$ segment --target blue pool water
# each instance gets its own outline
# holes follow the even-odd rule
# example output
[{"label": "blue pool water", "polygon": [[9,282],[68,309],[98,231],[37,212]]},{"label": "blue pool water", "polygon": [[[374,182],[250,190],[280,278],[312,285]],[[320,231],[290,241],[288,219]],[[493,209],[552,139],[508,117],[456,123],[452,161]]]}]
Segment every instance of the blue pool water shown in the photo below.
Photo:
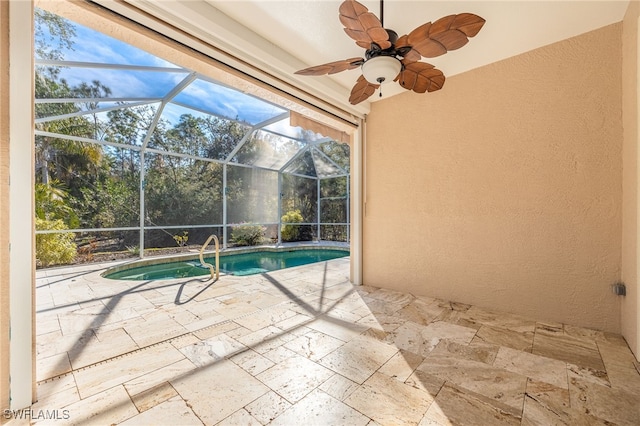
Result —
[{"label": "blue pool water", "polygon": [[[278,251],[266,251],[232,254],[219,257],[220,272],[241,276],[256,274],[318,262],[349,256],[349,250],[313,249],[304,250]],[[136,267],[106,274],[104,278],[130,280],[150,280],[193,277],[210,274],[208,267],[203,267],[197,259],[186,261],[179,261]],[[215,265],[215,258],[205,258],[205,262]]]}]

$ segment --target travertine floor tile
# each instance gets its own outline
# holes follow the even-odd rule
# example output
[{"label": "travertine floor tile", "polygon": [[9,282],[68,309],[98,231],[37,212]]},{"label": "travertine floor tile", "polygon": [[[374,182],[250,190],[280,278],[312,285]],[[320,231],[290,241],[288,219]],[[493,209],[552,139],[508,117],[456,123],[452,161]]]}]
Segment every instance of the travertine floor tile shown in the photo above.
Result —
[{"label": "travertine floor tile", "polygon": [[306,325],[307,327],[336,338],[346,342],[359,335],[369,328],[364,325],[350,323],[346,321],[332,318],[327,316],[322,316],[317,318],[312,322]]},{"label": "travertine floor tile", "polygon": [[230,358],[231,360],[250,374],[254,376],[270,368],[274,365],[274,362],[254,351],[249,349],[247,349],[237,354]]},{"label": "travertine floor tile", "polygon": [[279,308],[274,308],[262,311],[258,311],[250,315],[249,315],[235,319],[235,322],[248,329],[254,331],[256,331],[275,324],[296,315],[296,312],[285,308]]},{"label": "travertine floor tile", "polygon": [[59,391],[41,395],[40,392],[41,388],[46,385],[40,384],[37,389],[38,395],[38,401],[30,407],[34,410],[45,410],[53,408],[58,409],[64,408],[76,402],[80,401],[80,396],[72,376],[70,375],[63,378],[71,377],[71,386],[65,387]]},{"label": "travertine floor tile", "polygon": [[545,382],[561,388],[568,388],[567,369],[566,362],[556,360],[504,347],[501,347],[497,354],[493,366],[500,368],[526,376],[535,380]]},{"label": "travertine floor tile", "polygon": [[584,368],[590,368],[596,370],[604,370],[604,365],[598,347],[594,340],[587,340],[566,335],[560,336],[556,335],[536,334],[532,352],[534,354],[556,359],[577,365]]},{"label": "travertine floor tile", "polygon": [[178,425],[200,425],[204,424],[200,420],[181,398],[175,397],[171,399],[153,407],[119,424],[130,426],[136,425],[143,426],[163,424]]},{"label": "travertine floor tile", "polygon": [[248,412],[244,409],[240,409],[216,425],[219,426],[236,426],[240,425],[247,426],[261,426],[261,423]]},{"label": "travertine floor tile", "polygon": [[618,425],[626,425],[630,426],[640,424],[640,396],[622,390],[611,388],[580,380],[581,379],[571,378],[569,387],[571,407],[582,413],[591,415],[599,419],[608,421]]},{"label": "travertine floor tile", "polygon": [[122,422],[137,415],[138,411],[122,386],[117,386],[87,398],[66,406],[64,410],[68,410],[68,419],[38,422],[35,424],[47,424],[58,425],[62,424],[71,425],[102,425],[117,424]]},{"label": "travertine floor tile", "polygon": [[130,395],[136,395],[155,387],[163,383],[177,378],[187,374],[195,370],[196,366],[191,361],[183,358],[176,362],[172,363],[160,368],[156,369],[149,373],[134,378],[124,383],[126,389]]},{"label": "travertine floor tile", "polygon": [[399,351],[395,347],[364,336],[359,336],[335,350],[320,360],[320,364],[358,383],[362,383],[366,380],[385,363]]},{"label": "travertine floor tile", "polygon": [[356,323],[373,329],[388,332],[393,332],[407,321],[399,316],[395,315],[377,314],[371,313],[357,320]]},{"label": "travertine floor tile", "polygon": [[482,325],[478,330],[473,342],[476,343],[483,343],[503,346],[523,351],[531,352],[533,346],[534,336],[534,332],[520,332],[486,325]]},{"label": "travertine floor tile", "polygon": [[226,357],[240,352],[248,348],[226,334],[222,334],[205,340],[203,340],[183,348],[179,350],[194,364],[199,367],[208,365]]},{"label": "travertine floor tile", "polygon": [[379,372],[396,379],[405,382],[407,379],[424,360],[423,356],[402,350],[397,353],[378,370]]},{"label": "travertine floor tile", "polygon": [[521,425],[521,416],[514,414],[512,410],[506,410],[495,401],[473,392],[446,384],[438,394],[435,400],[429,408],[426,414],[419,424],[422,425],[492,425]]},{"label": "travertine floor tile", "polygon": [[441,340],[431,353],[434,356],[452,356],[474,361],[478,361],[489,365],[493,365],[498,351],[501,347],[495,345],[481,344],[475,344],[475,337],[471,344],[461,344],[446,340]]},{"label": "travertine floor tile", "polygon": [[572,425],[600,425],[604,423],[594,417],[579,411],[571,407],[568,389],[561,389],[547,383],[528,380],[523,416],[522,425],[549,425],[553,424]]},{"label": "travertine floor tile", "polygon": [[536,322],[527,318],[512,314],[501,312],[492,311],[474,306],[471,306],[464,314],[468,320],[490,326],[502,328],[522,333],[535,332]]},{"label": "travertine floor tile", "polygon": [[266,386],[230,361],[222,360],[170,381],[171,384],[194,412],[205,424],[216,424],[269,391]]},{"label": "travertine floor tile", "polygon": [[430,354],[418,368],[419,370],[454,384],[458,387],[483,395],[512,408],[513,415],[519,415],[522,409],[523,401],[527,379],[525,376],[491,366],[484,363],[446,355]]},{"label": "travertine floor tile", "polygon": [[289,402],[275,392],[270,391],[246,406],[245,408],[252,417],[258,420],[261,424],[266,425],[292,405]]},{"label": "travertine floor tile", "polygon": [[40,356],[36,360],[36,376],[38,381],[57,376],[71,371],[71,366],[67,352],[63,352],[56,355],[45,357]]},{"label": "travertine floor tile", "polygon": [[317,388],[295,405],[289,408],[277,417],[270,425],[277,426],[303,425],[314,426],[337,425],[364,426],[368,424],[370,419],[347,405],[319,390]]},{"label": "travertine floor tile", "polygon": [[354,391],[360,386],[356,383],[339,374],[334,374],[333,376],[320,385],[319,389],[320,389],[329,395],[341,401],[345,399]]},{"label": "travertine floor tile", "polygon": [[292,403],[295,403],[300,400],[315,388],[332,376],[333,374],[330,370],[299,355],[295,355],[277,364],[256,376],[260,381]]},{"label": "travertine floor tile", "polygon": [[172,364],[184,358],[180,352],[168,343],[164,343],[144,350],[136,352],[109,362],[73,372],[80,394],[82,398],[95,394],[119,384],[121,384],[154,371],[165,366]]},{"label": "travertine floor tile", "polygon": [[135,395],[131,395],[131,398],[137,409],[141,412],[146,411],[178,395],[176,391],[167,381]]},{"label": "travertine floor tile", "polygon": [[360,387],[345,399],[345,403],[381,424],[408,425],[417,424],[424,415],[433,400],[430,394],[423,390],[412,387],[381,373],[376,373]]},{"label": "travertine floor tile", "polygon": [[92,339],[86,340],[86,343],[78,342],[68,351],[70,360],[73,368],[76,369],[122,354],[138,349],[139,347],[123,329],[115,329],[96,333],[96,339]]},{"label": "travertine floor tile", "polygon": [[314,361],[317,361],[341,346],[344,345],[344,341],[335,338],[311,329],[309,332],[285,344],[285,347],[297,353]]},{"label": "travertine floor tile", "polygon": [[406,323],[391,334],[393,343],[398,347],[407,351],[424,356],[427,356],[438,344],[442,340],[463,344],[470,344],[476,333],[477,330],[441,321],[437,321],[426,326],[422,326],[411,322]]},{"label": "travertine floor tile", "polygon": [[445,308],[441,307],[435,299],[427,300],[416,298],[407,305],[398,311],[397,311],[396,315],[401,318],[422,325],[426,325],[433,321],[445,311]]}]

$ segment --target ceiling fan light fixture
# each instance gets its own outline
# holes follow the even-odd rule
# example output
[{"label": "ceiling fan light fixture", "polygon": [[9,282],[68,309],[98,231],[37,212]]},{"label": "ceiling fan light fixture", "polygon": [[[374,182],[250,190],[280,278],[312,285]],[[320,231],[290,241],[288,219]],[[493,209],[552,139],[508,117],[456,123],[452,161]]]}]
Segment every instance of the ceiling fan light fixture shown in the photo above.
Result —
[{"label": "ceiling fan light fixture", "polygon": [[363,76],[369,83],[376,84],[381,84],[393,81],[400,72],[402,67],[401,62],[393,56],[377,56],[367,60],[361,67]]}]

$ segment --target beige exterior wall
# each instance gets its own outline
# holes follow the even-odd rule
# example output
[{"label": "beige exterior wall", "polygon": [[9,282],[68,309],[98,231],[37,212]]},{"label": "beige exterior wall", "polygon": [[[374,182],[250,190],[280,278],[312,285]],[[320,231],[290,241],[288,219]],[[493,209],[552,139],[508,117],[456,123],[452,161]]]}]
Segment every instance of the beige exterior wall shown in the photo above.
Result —
[{"label": "beige exterior wall", "polygon": [[622,82],[623,86],[623,125],[624,131],[623,154],[623,198],[622,202],[623,214],[622,253],[622,280],[626,284],[627,294],[622,303],[621,320],[622,332],[636,357],[640,359],[640,328],[638,324],[638,308],[640,295],[638,289],[638,192],[640,188],[638,184],[638,146],[639,142],[638,127],[638,35],[638,21],[640,14],[640,3],[631,1],[623,22],[623,38],[622,42],[623,54]]},{"label": "beige exterior wall", "polygon": [[[616,24],[447,79],[443,90],[428,94],[406,93],[374,104],[367,120],[363,272],[364,284],[386,287],[528,316],[542,321],[556,321],[615,332],[620,332],[620,299],[612,293],[610,285],[620,278],[621,259],[622,149],[621,96],[621,24]],[[462,49],[474,49],[472,41]]]},{"label": "beige exterior wall", "polygon": [[8,11],[9,3],[2,1],[0,5],[0,411],[9,407],[9,253],[8,249],[9,243],[9,188],[8,184],[9,168],[9,111],[8,107],[9,81],[8,65],[9,51],[9,24]]}]

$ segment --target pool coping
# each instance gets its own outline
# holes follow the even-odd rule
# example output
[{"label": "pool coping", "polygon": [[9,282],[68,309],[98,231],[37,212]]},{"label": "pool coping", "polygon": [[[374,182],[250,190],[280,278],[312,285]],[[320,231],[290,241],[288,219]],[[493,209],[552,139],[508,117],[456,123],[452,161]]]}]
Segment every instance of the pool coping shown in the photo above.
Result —
[{"label": "pool coping", "polygon": [[[224,249],[220,249],[219,254],[221,258],[228,255],[237,254],[251,253],[263,251],[268,252],[278,252],[296,250],[323,250],[350,251],[350,243],[322,242],[310,242],[308,243],[288,243],[277,245],[265,245],[241,247],[236,247]],[[99,275],[103,278],[108,278],[106,275],[144,266],[150,266],[165,263],[182,261],[199,260],[199,251],[184,253],[148,258],[138,259],[109,267]],[[213,250],[205,250],[203,254],[205,258],[210,256],[216,252]]]}]

